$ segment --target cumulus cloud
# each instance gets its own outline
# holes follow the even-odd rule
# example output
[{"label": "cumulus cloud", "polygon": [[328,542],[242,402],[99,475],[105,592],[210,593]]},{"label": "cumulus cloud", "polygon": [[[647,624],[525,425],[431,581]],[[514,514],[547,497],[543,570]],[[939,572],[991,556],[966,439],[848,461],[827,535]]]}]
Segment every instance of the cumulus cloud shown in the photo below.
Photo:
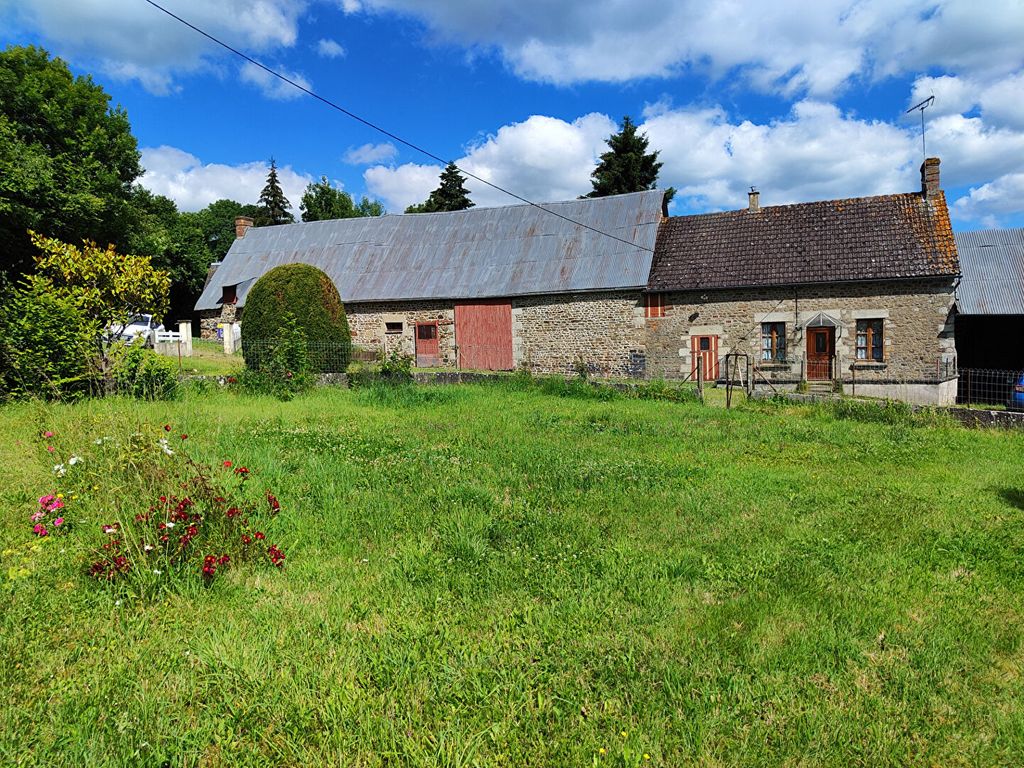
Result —
[{"label": "cumulus cloud", "polygon": [[1021,214],[1022,208],[1021,201],[1024,197],[1024,173],[1015,173],[1005,175],[989,183],[970,189],[969,193],[954,203],[954,213],[967,220],[976,221],[989,228],[1001,226],[1004,219]]},{"label": "cumulus cloud", "polygon": [[586,81],[622,82],[639,78],[669,76],[685,69],[705,70],[717,78],[736,69],[758,88],[793,95],[829,96],[857,76],[880,77],[937,68],[972,73],[987,79],[1009,73],[1020,67],[1020,40],[1024,35],[1024,15],[1017,0],[989,0],[982,11],[974,0],[787,0],[756,4],[745,0],[651,0],[641,6],[619,0],[594,0],[588,3],[551,3],[546,0],[439,0],[428,4],[415,0],[343,0],[345,11],[397,12],[420,19],[442,40],[483,50],[496,50],[516,73],[530,79],[562,84]]},{"label": "cumulus cloud", "polygon": [[[242,81],[255,86],[268,98],[276,100],[293,100],[305,95],[302,91],[251,62],[245,62],[240,71],[240,77]],[[280,67],[275,67],[276,71],[304,88],[309,89],[313,86],[304,76],[299,73],[289,71]]]},{"label": "cumulus cloud", "polygon": [[1024,90],[1024,71],[987,82],[971,78],[951,75],[935,77],[925,76],[915,79],[912,94],[912,103],[917,103],[931,95],[935,96],[935,103],[927,109],[927,117],[967,113],[977,109],[989,125],[1024,130],[1024,99],[1020,98]]},{"label": "cumulus cloud", "polygon": [[397,148],[389,142],[377,144],[368,143],[357,147],[350,148],[343,157],[344,162],[354,165],[367,165],[392,159],[397,155]]},{"label": "cumulus cloud", "polygon": [[[142,148],[142,165],[146,170],[139,182],[153,193],[164,195],[175,201],[181,210],[198,210],[217,200],[226,198],[245,203],[255,203],[265,183],[269,168],[268,163],[257,161],[234,165],[211,163],[205,164],[197,157],[178,148],[167,146]],[[303,192],[308,184],[313,182],[312,176],[295,172],[289,165],[277,169],[282,189],[296,212]]]},{"label": "cumulus cloud", "polygon": [[389,211],[402,212],[410,205],[424,201],[432,190],[438,186],[441,167],[433,165],[421,165],[409,163],[397,167],[375,166],[367,169],[364,173],[364,181],[371,195],[384,201]]},{"label": "cumulus cloud", "polygon": [[320,56],[326,58],[336,58],[345,56],[346,52],[344,48],[339,43],[332,39],[320,39],[317,44],[316,49]]},{"label": "cumulus cloud", "polygon": [[[200,35],[145,3],[126,0],[34,0],[30,3],[0,0],[0,19],[32,30],[56,53],[89,66],[95,66],[111,76],[137,80],[152,93],[163,94],[173,91],[176,76],[209,67],[222,52]],[[256,52],[265,52],[295,45],[298,33],[298,20],[305,8],[304,0],[222,0],[214,4],[204,0],[176,0],[173,11],[228,43]]]}]

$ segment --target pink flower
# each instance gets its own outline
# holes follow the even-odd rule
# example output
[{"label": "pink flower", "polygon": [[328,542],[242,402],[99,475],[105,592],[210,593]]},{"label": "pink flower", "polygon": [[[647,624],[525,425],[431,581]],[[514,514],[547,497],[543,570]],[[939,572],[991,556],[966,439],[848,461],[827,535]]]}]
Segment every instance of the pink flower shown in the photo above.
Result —
[{"label": "pink flower", "polygon": [[43,433],[43,437],[48,439],[53,437],[54,433],[51,431],[47,431]]},{"label": "pink flower", "polygon": [[63,524],[65,518],[61,517],[57,517],[53,522],[53,527],[58,527]]},{"label": "pink flower", "polygon": [[32,515],[30,519],[32,523],[38,523],[46,516],[44,511],[40,510]]},{"label": "pink flower", "polygon": [[34,526],[33,531],[36,535],[40,537],[44,537],[48,535],[48,532],[44,524],[38,523]]},{"label": "pink flower", "polygon": [[53,446],[49,445],[46,446],[47,451],[53,453],[55,449],[54,448]]}]

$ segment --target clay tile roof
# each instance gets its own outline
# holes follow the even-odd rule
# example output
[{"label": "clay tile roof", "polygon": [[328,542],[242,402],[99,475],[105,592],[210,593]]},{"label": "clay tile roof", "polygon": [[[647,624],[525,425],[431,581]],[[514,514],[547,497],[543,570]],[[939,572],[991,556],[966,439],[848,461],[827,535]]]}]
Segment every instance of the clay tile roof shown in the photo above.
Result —
[{"label": "clay tile roof", "polygon": [[660,227],[648,290],[657,291],[786,285],[958,275],[959,263],[944,194],[940,192],[929,199],[915,193],[825,201],[701,215],[667,218]]}]

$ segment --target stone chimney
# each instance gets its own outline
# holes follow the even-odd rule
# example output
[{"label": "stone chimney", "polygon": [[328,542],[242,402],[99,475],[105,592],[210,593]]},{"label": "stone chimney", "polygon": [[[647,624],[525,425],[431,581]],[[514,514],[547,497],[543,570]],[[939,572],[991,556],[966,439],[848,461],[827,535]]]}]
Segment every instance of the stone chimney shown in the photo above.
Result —
[{"label": "stone chimney", "polygon": [[760,210],[759,199],[759,192],[752,186],[748,195],[748,210],[752,212],[756,212]]},{"label": "stone chimney", "polygon": [[940,158],[926,158],[921,167],[922,195],[927,199],[935,197],[940,191]]},{"label": "stone chimney", "polygon": [[254,225],[253,219],[245,216],[239,216],[235,218],[235,225],[236,239],[243,238],[245,235],[247,230]]}]

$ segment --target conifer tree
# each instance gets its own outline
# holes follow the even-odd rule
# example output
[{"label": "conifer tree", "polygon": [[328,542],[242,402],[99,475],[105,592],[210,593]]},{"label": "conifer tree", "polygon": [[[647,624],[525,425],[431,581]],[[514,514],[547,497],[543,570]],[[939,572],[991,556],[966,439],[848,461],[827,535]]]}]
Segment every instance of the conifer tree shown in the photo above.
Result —
[{"label": "conifer tree", "polygon": [[649,190],[656,187],[659,170],[663,164],[657,160],[659,151],[647,152],[649,142],[645,134],[637,132],[637,128],[629,116],[625,116],[618,133],[613,134],[606,140],[610,150],[601,155],[599,163],[591,175],[593,190],[585,196],[591,198]]},{"label": "conifer tree", "polygon": [[449,163],[440,175],[440,183],[438,188],[431,192],[427,200],[423,203],[412,205],[406,209],[405,213],[418,213],[465,210],[476,205],[470,199],[464,185],[465,179],[454,163]]},{"label": "conifer tree", "polygon": [[275,161],[272,157],[266,184],[257,202],[257,213],[255,217],[255,226],[265,226],[294,223],[295,219],[290,210],[292,206],[284,194],[278,179]]}]

